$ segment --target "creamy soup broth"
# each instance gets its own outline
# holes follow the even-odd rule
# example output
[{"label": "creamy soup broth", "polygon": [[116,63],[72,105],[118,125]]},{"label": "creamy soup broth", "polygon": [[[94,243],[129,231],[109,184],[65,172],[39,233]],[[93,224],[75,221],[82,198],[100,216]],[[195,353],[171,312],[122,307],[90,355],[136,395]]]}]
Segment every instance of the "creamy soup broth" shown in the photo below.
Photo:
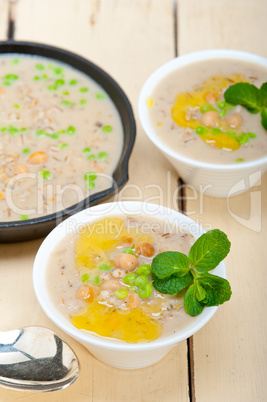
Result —
[{"label": "creamy soup broth", "polygon": [[103,88],[86,75],[67,65],[54,60],[35,56],[13,55],[0,56],[0,221],[11,221],[32,218],[60,211],[77,203],[90,194],[100,191],[112,185],[111,177],[121,154],[123,142],[123,128],[117,109]]},{"label": "creamy soup broth", "polygon": [[[198,135],[195,130],[197,126],[203,126],[201,120],[203,116],[198,105],[194,104],[184,109],[184,116],[175,120],[173,116],[173,109],[176,103],[176,113],[186,105],[180,96],[180,101],[177,101],[179,95],[186,93],[191,98],[204,95],[201,105],[209,103],[220,115],[226,111],[217,107],[217,102],[224,99],[223,94],[226,88],[232,83],[243,81],[256,85],[258,89],[267,78],[267,70],[263,67],[242,61],[220,59],[199,62],[183,67],[164,78],[157,86],[148,101],[150,121],[158,137],[172,149],[190,158],[206,162],[227,164],[253,160],[267,155],[267,133],[261,125],[260,114],[251,114],[244,108],[236,105],[223,116],[219,118],[217,124],[208,128],[209,132],[215,127],[214,133],[207,142],[203,141],[204,136]],[[240,115],[242,122],[238,127],[227,124],[226,117],[234,114]],[[212,82],[217,75],[219,91],[210,89],[214,86]],[[224,131],[229,131],[227,138],[217,133],[219,126]],[[241,138],[241,144],[234,140],[238,137]],[[252,133],[247,136],[239,137],[244,133]],[[223,87],[223,79],[229,79]],[[215,92],[215,97],[210,95]]]},{"label": "creamy soup broth", "polygon": [[[187,253],[194,241],[192,235],[181,230],[178,226],[167,224],[160,220],[144,217],[119,216],[101,220],[90,225],[79,233],[69,235],[57,245],[49,260],[47,268],[47,287],[53,304],[59,312],[81,330],[101,336],[131,343],[151,341],[161,336],[166,336],[178,332],[196,319],[186,314],[183,305],[183,295],[177,296],[164,295],[154,289],[149,297],[143,298],[139,295],[138,270],[141,264],[151,264],[152,260],[158,253],[171,250]],[[117,259],[130,247],[133,251],[133,256],[138,262],[134,269],[126,270],[118,267]],[[152,283],[152,276],[147,274],[147,283]],[[144,245],[150,244],[151,248],[144,249]]]}]

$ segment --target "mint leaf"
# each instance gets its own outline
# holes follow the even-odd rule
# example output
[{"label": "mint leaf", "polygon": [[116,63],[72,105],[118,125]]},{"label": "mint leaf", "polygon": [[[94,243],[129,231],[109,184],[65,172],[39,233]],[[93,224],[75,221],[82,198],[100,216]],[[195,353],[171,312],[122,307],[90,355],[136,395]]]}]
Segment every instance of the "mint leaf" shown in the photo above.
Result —
[{"label": "mint leaf", "polygon": [[190,286],[186,292],[184,299],[184,305],[186,313],[193,317],[197,316],[198,315],[202,312],[204,308],[204,304],[201,302],[197,300],[196,293],[196,285],[194,284]]},{"label": "mint leaf", "polygon": [[151,265],[152,271],[158,278],[163,279],[168,277],[175,273],[176,276],[181,277],[187,274],[190,270],[188,257],[184,253],[177,252],[167,251],[169,252],[164,252],[157,255],[153,260]]},{"label": "mint leaf", "polygon": [[261,121],[262,125],[266,131],[267,129],[267,107],[263,107],[261,111]]},{"label": "mint leaf", "polygon": [[260,99],[260,103],[261,107],[267,107],[267,82],[263,84],[261,85],[263,86],[261,86],[259,95]]},{"label": "mint leaf", "polygon": [[205,272],[209,271],[213,269],[226,257],[230,250],[230,246],[231,244],[227,237],[225,233],[217,229],[209,231],[198,238],[191,248],[188,256],[191,264],[200,272]]},{"label": "mint leaf", "polygon": [[190,271],[187,274],[180,278],[175,275],[171,275],[170,277],[164,279],[160,279],[154,274],[152,274],[153,284],[154,288],[160,292],[164,294],[171,294],[171,295],[180,293],[180,292],[186,288],[192,283],[193,277]]},{"label": "mint leaf", "polygon": [[203,287],[199,284],[199,281],[196,281],[196,297],[198,300],[199,301],[203,301],[206,297],[207,293]]},{"label": "mint leaf", "polygon": [[236,105],[240,105],[246,108],[249,112],[257,114],[261,110],[260,101],[260,91],[257,87],[252,84],[246,83],[237,83],[232,85],[225,91],[224,96],[226,102]]},{"label": "mint leaf", "polygon": [[201,301],[208,306],[217,306],[224,303],[230,299],[232,293],[231,288],[229,283],[226,279],[206,273],[200,276],[197,280],[198,286],[201,286],[206,292],[206,297],[203,299]]}]

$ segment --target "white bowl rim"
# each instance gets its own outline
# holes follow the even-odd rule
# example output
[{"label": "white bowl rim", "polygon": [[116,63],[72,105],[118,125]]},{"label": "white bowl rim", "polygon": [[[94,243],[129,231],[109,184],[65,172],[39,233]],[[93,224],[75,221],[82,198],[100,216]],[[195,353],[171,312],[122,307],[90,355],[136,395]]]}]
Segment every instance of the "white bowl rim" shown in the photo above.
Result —
[{"label": "white bowl rim", "polygon": [[238,164],[221,164],[211,163],[193,159],[174,151],[161,140],[155,133],[150,123],[148,116],[148,112],[146,104],[146,100],[151,94],[157,85],[165,76],[174,71],[189,64],[193,64],[201,61],[219,58],[239,60],[248,61],[252,63],[267,67],[267,58],[248,52],[229,49],[209,49],[185,54],[172,59],[161,66],[150,75],[144,84],[139,95],[138,104],[138,113],[141,124],[146,134],[153,143],[166,154],[175,159],[193,166],[200,168],[206,168],[218,171],[220,170],[225,171],[241,171],[253,167],[257,168],[267,163],[267,155],[257,159]]},{"label": "white bowl rim", "polygon": [[[81,342],[110,350],[119,351],[126,351],[130,352],[145,351],[167,347],[171,347],[180,342],[188,338],[204,326],[211,318],[219,307],[205,307],[202,313],[194,320],[192,324],[175,334],[146,343],[139,343],[131,344],[92,335],[82,331],[76,328],[56,310],[47,294],[45,280],[45,272],[50,253],[59,242],[63,238],[69,233],[68,226],[69,222],[77,224],[89,223],[102,218],[106,208],[112,208],[114,205],[114,211],[104,216],[117,216],[121,214],[120,210],[126,207],[130,207],[130,211],[134,206],[138,212],[132,212],[140,215],[140,211],[144,205],[152,211],[150,216],[155,216],[155,210],[158,209],[158,215],[155,217],[161,219],[159,213],[165,216],[168,214],[173,217],[175,216],[180,224],[192,225],[196,228],[198,233],[193,234],[197,238],[206,231],[194,221],[183,214],[170,208],[150,203],[134,201],[125,201],[121,202],[113,202],[94,206],[84,210],[68,218],[50,232],[41,245],[35,257],[33,269],[33,283],[36,296],[42,308],[48,317],[62,330],[75,339]],[[224,261],[223,261],[212,271],[216,274],[225,278],[226,274]]]}]

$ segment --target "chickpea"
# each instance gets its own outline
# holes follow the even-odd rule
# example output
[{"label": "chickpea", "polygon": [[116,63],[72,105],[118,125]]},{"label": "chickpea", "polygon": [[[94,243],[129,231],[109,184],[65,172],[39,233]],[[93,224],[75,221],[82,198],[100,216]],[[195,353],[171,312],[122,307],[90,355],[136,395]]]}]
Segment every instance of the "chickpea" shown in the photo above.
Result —
[{"label": "chickpea", "polygon": [[130,308],[136,308],[140,305],[141,301],[138,295],[134,292],[130,292],[128,298],[126,302],[126,306]]},{"label": "chickpea", "polygon": [[138,264],[138,260],[137,259],[134,255],[125,253],[120,253],[116,255],[114,261],[116,267],[119,268],[120,268],[126,271],[134,271]]},{"label": "chickpea", "polygon": [[111,280],[105,281],[102,285],[102,289],[107,290],[114,291],[122,287],[121,286],[121,285],[118,280],[112,279]]},{"label": "chickpea", "polygon": [[139,243],[137,247],[136,248],[136,254],[140,255],[140,254],[146,257],[152,257],[154,254],[155,250],[153,245],[148,242],[144,242],[146,241]]},{"label": "chickpea", "polygon": [[39,152],[32,153],[29,157],[27,161],[30,164],[36,165],[43,164],[47,161],[48,157],[47,153],[41,151],[37,151]]},{"label": "chickpea", "polygon": [[91,286],[84,284],[79,287],[79,288],[76,295],[77,299],[84,300],[84,301],[88,301],[92,302],[94,299],[94,292]]},{"label": "chickpea", "polygon": [[202,117],[202,122],[205,126],[209,126],[214,127],[217,125],[218,121],[219,115],[217,111],[209,111],[205,113],[204,113]]},{"label": "chickpea", "polygon": [[235,128],[241,125],[242,123],[242,117],[237,113],[230,115],[225,118],[226,122],[231,126],[229,127]]},{"label": "chickpea", "polygon": [[206,96],[206,101],[211,104],[212,104],[216,103],[216,99],[213,93],[209,92]]}]

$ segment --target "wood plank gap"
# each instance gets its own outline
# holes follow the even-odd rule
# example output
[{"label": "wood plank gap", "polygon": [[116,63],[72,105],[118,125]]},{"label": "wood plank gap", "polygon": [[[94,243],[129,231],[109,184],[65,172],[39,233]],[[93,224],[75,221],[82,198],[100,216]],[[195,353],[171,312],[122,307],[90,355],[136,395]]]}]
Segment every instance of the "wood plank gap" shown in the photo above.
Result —
[{"label": "wood plank gap", "polygon": [[9,0],[9,5],[8,18],[8,22],[7,39],[10,40],[14,40],[15,28],[15,18],[16,4],[16,0]]},{"label": "wood plank gap", "polygon": [[[192,336],[187,339],[187,349],[188,371],[188,376],[189,398],[190,402],[196,402],[195,390],[194,371],[194,357],[193,340]],[[185,190],[184,181],[179,176],[178,181],[178,210],[184,214],[186,214],[186,203]],[[175,50],[175,57],[178,57],[179,53],[178,44],[178,7],[177,0],[173,0],[174,24],[174,32],[175,40],[174,38]]]}]

